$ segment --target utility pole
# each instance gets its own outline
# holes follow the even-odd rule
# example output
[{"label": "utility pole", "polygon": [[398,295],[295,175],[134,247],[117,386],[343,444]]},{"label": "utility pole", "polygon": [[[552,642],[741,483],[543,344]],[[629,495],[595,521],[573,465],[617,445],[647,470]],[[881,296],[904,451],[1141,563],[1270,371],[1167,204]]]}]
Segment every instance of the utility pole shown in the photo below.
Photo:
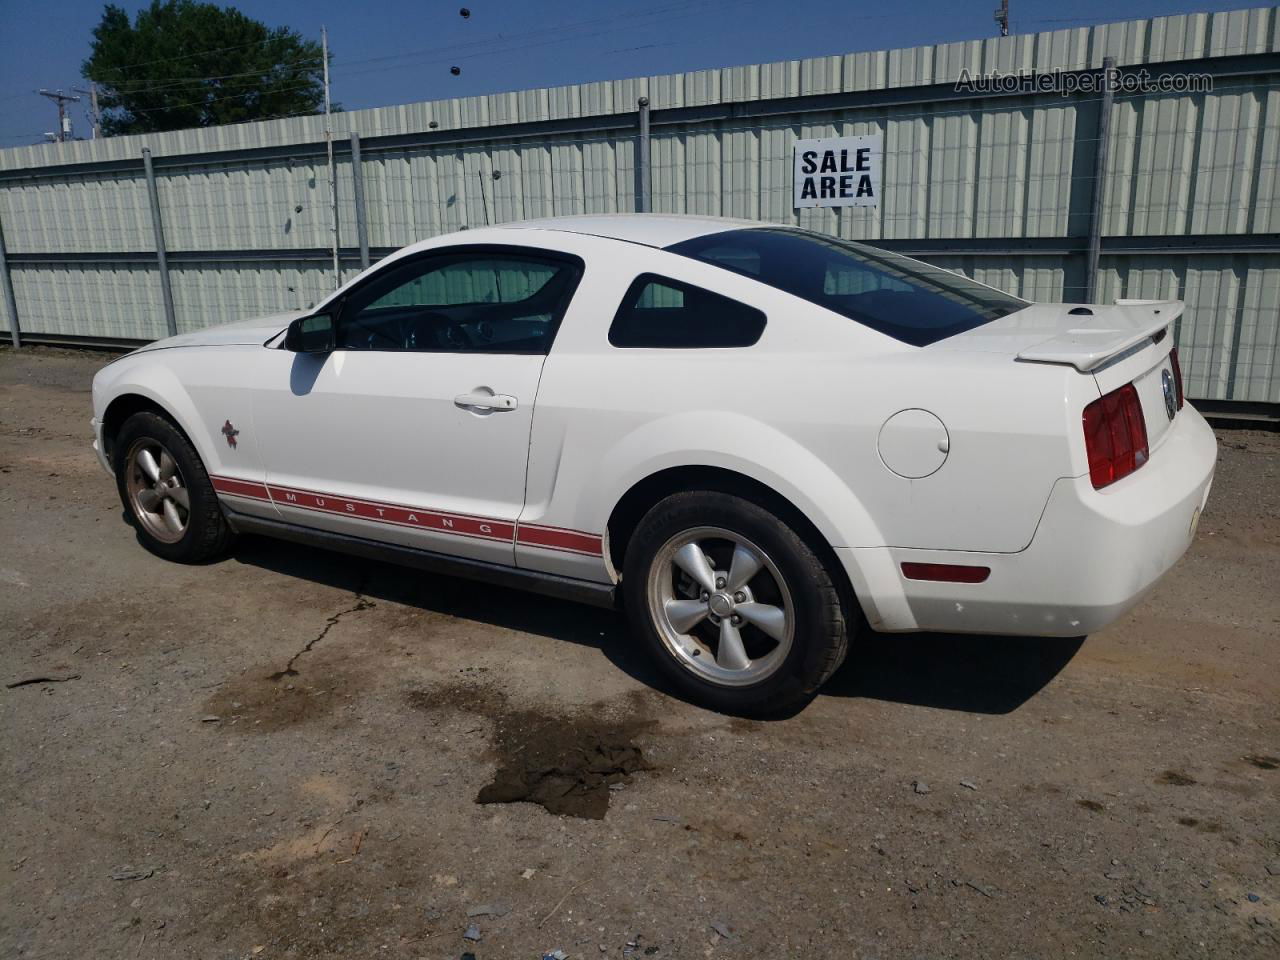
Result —
[{"label": "utility pole", "polygon": [[90,118],[92,129],[92,139],[101,139],[101,114],[99,109],[96,82],[92,82],[89,89],[73,88],[74,92],[86,94],[90,97]]},{"label": "utility pole", "polygon": [[325,129],[325,135],[329,180],[332,241],[332,266],[335,290],[341,285],[341,277],[339,261],[339,243],[335,163],[332,131],[328,48],[327,39],[327,30],[322,24],[322,41]]},{"label": "utility pole", "polygon": [[1001,0],[1001,7],[994,12],[994,20],[1000,27],[1000,36],[1005,37],[1009,36],[1009,4],[1008,0]]},{"label": "utility pole", "polygon": [[54,139],[58,142],[65,142],[73,139],[71,120],[66,111],[66,104],[70,102],[79,102],[81,97],[68,95],[59,90],[52,92],[41,88],[37,93],[52,100],[57,104],[59,119],[57,133]]}]

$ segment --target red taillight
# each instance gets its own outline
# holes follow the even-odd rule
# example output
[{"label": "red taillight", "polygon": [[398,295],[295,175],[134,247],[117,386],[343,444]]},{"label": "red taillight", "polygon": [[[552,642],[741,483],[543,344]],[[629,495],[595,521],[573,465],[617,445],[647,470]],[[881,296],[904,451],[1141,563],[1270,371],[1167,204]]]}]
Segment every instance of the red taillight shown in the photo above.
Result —
[{"label": "red taillight", "polygon": [[1140,401],[1136,390],[1132,384],[1127,384],[1089,404],[1083,412],[1083,423],[1091,480],[1094,488],[1102,488],[1123,478],[1145,463],[1149,455],[1147,435]]},{"label": "red taillight", "polygon": [[965,583],[980,583],[986,581],[990,574],[990,567],[934,563],[905,562],[900,565],[904,576],[909,579]]},{"label": "red taillight", "polygon": [[1173,375],[1176,387],[1176,406],[1178,410],[1182,410],[1184,403],[1184,391],[1183,378],[1180,365],[1177,348],[1175,346],[1171,352],[1170,357]]}]

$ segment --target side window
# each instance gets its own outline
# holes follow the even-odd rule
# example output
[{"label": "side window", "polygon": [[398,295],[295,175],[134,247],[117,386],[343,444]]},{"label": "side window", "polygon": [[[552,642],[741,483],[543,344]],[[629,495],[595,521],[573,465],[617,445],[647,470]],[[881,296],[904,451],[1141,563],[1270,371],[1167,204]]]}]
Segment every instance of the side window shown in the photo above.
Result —
[{"label": "side window", "polygon": [[391,266],[346,296],[339,316],[336,343],[341,350],[520,353],[546,353],[582,272],[580,260],[527,253],[479,252],[426,254]]},{"label": "side window", "polygon": [[609,331],[609,341],[614,347],[683,349],[751,346],[758,341],[766,325],[766,316],[762,311],[726,297],[678,281],[644,273],[631,284],[615,316]]}]

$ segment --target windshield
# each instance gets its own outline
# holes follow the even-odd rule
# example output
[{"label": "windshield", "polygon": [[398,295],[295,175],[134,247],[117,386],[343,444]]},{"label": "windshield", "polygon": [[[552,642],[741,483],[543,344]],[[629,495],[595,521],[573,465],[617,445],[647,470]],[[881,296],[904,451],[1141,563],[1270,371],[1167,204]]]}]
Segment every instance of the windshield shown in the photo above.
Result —
[{"label": "windshield", "polygon": [[946,270],[871,246],[797,229],[785,228],[748,228],[707,235],[672,245],[667,250],[737,272],[826,308],[908,344],[924,346],[977,327],[1027,307],[1027,302]]}]

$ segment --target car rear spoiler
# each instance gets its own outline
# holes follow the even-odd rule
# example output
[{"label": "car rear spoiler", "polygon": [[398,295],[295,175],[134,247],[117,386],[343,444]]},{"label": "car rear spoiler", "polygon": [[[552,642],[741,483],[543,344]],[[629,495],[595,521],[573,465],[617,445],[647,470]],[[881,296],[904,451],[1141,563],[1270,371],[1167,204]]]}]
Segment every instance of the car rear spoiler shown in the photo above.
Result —
[{"label": "car rear spoiler", "polygon": [[[1183,313],[1186,304],[1178,300],[1148,300],[1120,299],[1111,307],[1091,307],[1092,317],[1079,323],[1070,323],[1066,329],[1052,337],[1019,352],[1018,359],[1029,361],[1068,364],[1083,372],[1090,372],[1115,357],[1153,337],[1166,328]],[[1071,321],[1076,319],[1076,315],[1068,314],[1064,319]]]}]

